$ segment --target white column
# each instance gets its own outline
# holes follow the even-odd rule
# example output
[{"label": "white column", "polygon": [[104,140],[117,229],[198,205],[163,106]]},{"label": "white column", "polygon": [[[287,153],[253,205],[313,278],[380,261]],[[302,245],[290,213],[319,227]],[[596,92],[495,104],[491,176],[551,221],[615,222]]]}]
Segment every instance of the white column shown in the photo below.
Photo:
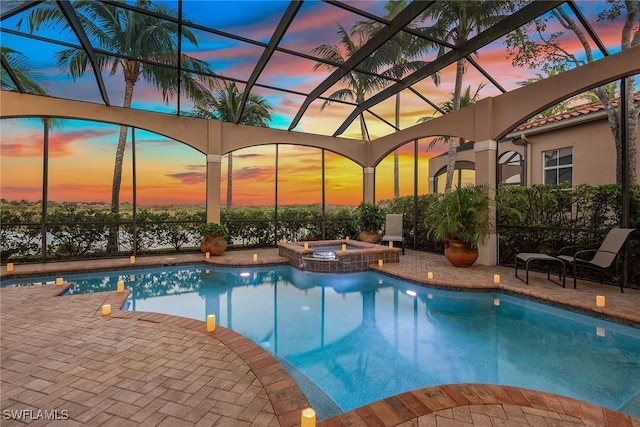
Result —
[{"label": "white column", "polygon": [[206,196],[207,223],[220,223],[220,194],[221,172],[221,162],[222,156],[218,154],[207,154],[207,175],[206,179],[207,183]]},{"label": "white column", "polygon": [[432,194],[436,193],[435,182],[435,178],[434,176],[430,176],[428,179],[428,191],[431,195]]},{"label": "white column", "polygon": [[[493,140],[487,140],[474,143],[476,173],[475,178],[476,185],[485,183],[489,185],[489,196],[491,200],[495,200],[496,173],[497,169],[496,155],[497,151],[497,142]],[[491,203],[489,214],[491,222],[493,225],[493,230],[487,237],[484,242],[479,245],[479,252],[478,263],[484,265],[497,265],[498,242],[495,225],[496,225],[496,214],[495,205]]]},{"label": "white column", "polygon": [[364,167],[363,170],[364,198],[364,202],[375,203],[374,196],[375,168],[371,167]]}]

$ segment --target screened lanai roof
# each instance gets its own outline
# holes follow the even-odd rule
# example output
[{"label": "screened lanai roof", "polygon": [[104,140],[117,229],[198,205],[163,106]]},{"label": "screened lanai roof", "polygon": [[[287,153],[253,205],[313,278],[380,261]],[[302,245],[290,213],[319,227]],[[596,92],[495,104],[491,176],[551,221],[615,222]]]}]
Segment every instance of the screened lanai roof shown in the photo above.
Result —
[{"label": "screened lanai roof", "polygon": [[[80,2],[4,1],[0,2],[3,89],[28,93],[34,91],[20,83],[19,64],[6,50],[16,51],[49,96],[116,106],[123,106],[124,86],[122,71],[100,66],[104,59],[109,65],[118,60],[132,60],[162,68],[164,78],[178,83],[165,102],[159,89],[142,77],[134,87],[133,108],[172,114],[190,114],[194,104],[185,95],[184,81],[177,76],[187,74],[198,79],[214,76],[218,89],[226,82],[234,82],[241,92],[260,95],[274,108],[271,127],[320,134],[362,139],[360,115],[364,116],[365,132],[373,139],[396,131],[396,94],[400,94],[398,128],[403,129],[416,124],[420,118],[433,117],[446,113],[445,103],[451,100],[454,87],[457,59],[466,58],[463,86],[474,92],[479,86],[478,99],[497,95],[520,87],[523,81],[549,75],[542,66],[515,66],[506,48],[509,35],[526,28],[531,32],[534,19],[549,19],[545,28],[539,27],[541,37],[555,41],[577,60],[568,69],[587,62],[579,41],[553,17],[561,17],[565,25],[575,25],[585,36],[594,61],[619,52],[625,14],[610,20],[598,16],[608,5],[603,1],[516,1],[511,10],[501,11],[493,24],[481,28],[473,27],[464,41],[456,43],[451,36],[434,33],[434,25],[445,21],[434,19],[432,13],[442,9],[444,2],[427,1],[397,2],[401,7],[391,13],[385,1],[246,1],[166,0],[161,2],[105,1],[98,4],[123,26],[129,20],[150,22],[171,32],[171,55],[161,55],[149,50],[122,50],[104,22],[78,6]],[[72,79],[67,66],[56,63],[56,51],[86,52],[87,71]],[[35,10],[49,7],[59,19],[55,24],[31,30],[28,22]],[[400,72],[392,74],[390,65],[378,60],[395,47],[400,39],[401,59],[412,64]],[[359,99],[333,96],[346,88],[345,76],[367,83],[368,88]],[[198,70],[182,59],[181,54],[196,58],[205,66]],[[354,44],[348,53],[339,31],[343,27]],[[321,46],[334,47],[341,56],[333,58],[323,55]],[[350,33],[354,27],[371,29],[367,37]]]}]

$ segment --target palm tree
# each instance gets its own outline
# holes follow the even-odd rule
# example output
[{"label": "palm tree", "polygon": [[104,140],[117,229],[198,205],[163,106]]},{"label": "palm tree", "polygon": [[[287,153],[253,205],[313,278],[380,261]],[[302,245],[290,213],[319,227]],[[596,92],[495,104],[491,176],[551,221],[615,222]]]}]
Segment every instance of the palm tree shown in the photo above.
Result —
[{"label": "palm tree", "polygon": [[[428,62],[416,59],[426,50],[431,47],[432,43],[401,30],[379,49],[380,61],[385,65],[391,65],[388,69],[381,73],[381,76],[400,80],[407,74],[415,71],[425,66]],[[408,6],[408,0],[389,0],[384,7],[385,12],[384,18],[391,21],[399,13]],[[374,21],[365,21],[356,24],[360,31],[366,32],[370,37],[383,27],[381,23]],[[399,151],[397,148],[394,152],[394,198],[399,198]],[[400,130],[400,93],[396,93],[395,98],[395,129]],[[434,73],[432,77],[438,86],[438,74]]]},{"label": "palm tree", "polygon": [[[457,1],[449,1],[437,2],[423,14],[424,19],[428,18],[436,24],[422,29],[425,34],[440,40],[448,42],[456,47],[466,42],[472,33],[479,33],[501,20],[511,3],[510,1],[490,1],[461,0]],[[466,59],[462,58],[456,62],[456,75],[452,103],[452,112],[460,109],[462,83],[466,65]],[[447,173],[445,189],[447,193],[451,191],[452,181],[455,163],[456,151],[459,142],[458,138],[449,138]],[[445,46],[441,45],[439,49],[439,56],[447,52]]]},{"label": "palm tree", "polygon": [[[45,95],[46,91],[40,84],[41,76],[34,71],[27,58],[20,52],[4,46],[0,46],[0,52],[16,78],[24,90],[30,93],[41,95]],[[15,89],[15,85],[8,73],[1,73],[0,89],[10,91]]]},{"label": "palm tree", "polygon": [[[111,76],[122,71],[125,84],[123,108],[131,108],[135,84],[142,78],[161,90],[164,102],[176,96],[180,86],[190,99],[197,100],[206,95],[213,86],[214,77],[203,77],[212,73],[205,62],[183,54],[178,58],[178,41],[179,28],[177,23],[101,2],[89,0],[75,0],[73,5],[85,32],[96,48],[111,52],[119,56],[96,54],[99,70],[109,70]],[[54,0],[39,5],[31,11],[28,17],[28,28],[32,32],[41,28],[70,30],[65,16]],[[82,49],[69,48],[56,53],[57,64],[68,69],[74,81],[91,69],[89,58],[86,51]],[[116,152],[112,185],[111,214],[118,215],[120,206],[119,197],[126,140],[128,128],[121,125]],[[169,8],[143,0],[136,0],[135,6],[159,15],[176,16],[175,12]],[[187,28],[182,26],[180,36],[197,46],[197,37]],[[185,71],[179,77],[167,67],[177,66],[178,60]],[[109,248],[114,249],[118,241],[111,236]],[[202,77],[194,78],[194,74]]]},{"label": "palm tree", "polygon": [[[338,68],[334,64],[342,65],[367,42],[368,33],[356,24],[349,32],[339,25],[340,45],[328,44],[323,44],[313,49],[313,53],[332,64],[320,62],[314,65],[314,71],[321,68],[334,69]],[[375,90],[384,86],[384,81],[377,76],[351,71],[343,76],[341,81],[346,84],[345,88],[337,90],[328,96],[327,100],[321,105],[321,111],[334,101],[350,100],[359,104],[365,101],[366,95]],[[361,69],[374,73],[382,66],[378,54],[372,54],[358,65]],[[360,114],[360,123],[362,139],[366,141],[370,140],[363,114]]]},{"label": "palm tree", "polygon": [[[460,108],[464,108],[476,103],[479,99],[479,92],[487,85],[481,83],[476,89],[473,95],[471,93],[471,86],[467,86],[467,87],[460,97]],[[445,114],[454,111],[454,94],[451,92],[451,100],[446,101],[439,105],[440,110]],[[439,143],[448,142],[452,138],[449,136],[442,136],[435,138],[433,138],[428,147],[430,148]],[[439,116],[431,115],[433,116],[424,116],[418,119],[418,123],[426,122]],[[460,145],[466,142],[464,139],[460,138]]]},{"label": "palm tree", "polygon": [[[272,118],[272,107],[268,104],[266,99],[259,95],[250,93],[248,97],[241,117],[240,118],[241,104],[244,93],[239,90],[234,82],[224,82],[224,88],[217,91],[214,95],[210,95],[197,102],[193,114],[194,116],[209,119],[216,119],[221,121],[245,124],[260,127],[267,127]],[[227,208],[232,207],[232,185],[233,153],[229,151],[228,156],[227,187]]]}]

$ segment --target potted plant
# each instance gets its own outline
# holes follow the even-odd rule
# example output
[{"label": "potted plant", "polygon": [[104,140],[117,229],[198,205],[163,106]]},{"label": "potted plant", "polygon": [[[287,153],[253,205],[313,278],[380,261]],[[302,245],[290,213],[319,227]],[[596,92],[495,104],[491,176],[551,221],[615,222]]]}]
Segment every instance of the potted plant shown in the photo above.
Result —
[{"label": "potted plant", "polygon": [[384,224],[385,220],[385,215],[383,209],[376,205],[368,202],[362,202],[356,209],[356,216],[360,232],[359,239],[362,241],[372,243],[378,243],[380,240],[380,234],[379,232]]},{"label": "potted plant", "polygon": [[452,265],[460,267],[469,267],[478,259],[478,244],[483,242],[486,236],[494,229],[489,217],[490,200],[487,193],[489,188],[486,184],[479,185],[468,185],[464,187],[457,187],[454,191],[441,195],[431,206],[425,219],[430,235],[436,239],[445,242],[445,256]]},{"label": "potted plant", "polygon": [[199,230],[202,235],[202,239],[200,247],[202,252],[205,253],[209,252],[213,256],[219,256],[227,249],[227,240],[229,233],[227,226],[223,224],[211,223],[205,223],[199,227]]}]

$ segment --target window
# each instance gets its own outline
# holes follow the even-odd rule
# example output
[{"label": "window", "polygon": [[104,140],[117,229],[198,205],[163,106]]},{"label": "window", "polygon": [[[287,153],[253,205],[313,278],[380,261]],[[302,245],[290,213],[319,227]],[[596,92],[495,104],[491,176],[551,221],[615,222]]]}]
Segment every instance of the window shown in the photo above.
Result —
[{"label": "window", "polygon": [[571,183],[572,181],[572,148],[570,147],[553,150],[543,152],[543,166],[544,184],[558,184],[566,182]]},{"label": "window", "polygon": [[517,185],[521,186],[524,185],[524,173],[523,175],[524,164],[523,157],[518,152],[512,151],[507,151],[498,157],[498,165],[499,185]]}]

